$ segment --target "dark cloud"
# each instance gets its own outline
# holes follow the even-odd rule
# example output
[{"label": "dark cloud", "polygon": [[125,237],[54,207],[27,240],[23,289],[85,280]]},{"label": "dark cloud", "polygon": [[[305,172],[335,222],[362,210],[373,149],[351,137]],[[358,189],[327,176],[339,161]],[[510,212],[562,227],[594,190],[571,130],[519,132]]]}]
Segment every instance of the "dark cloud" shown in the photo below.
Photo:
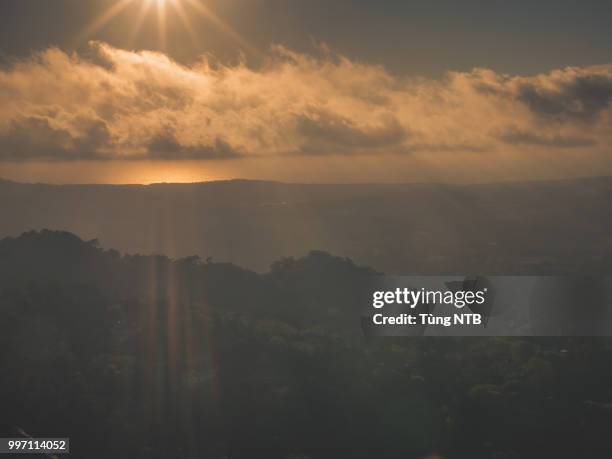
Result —
[{"label": "dark cloud", "polygon": [[400,146],[406,138],[408,133],[395,117],[387,116],[379,126],[359,126],[351,120],[322,110],[302,115],[297,118],[296,133],[304,139],[300,149],[300,153],[311,154],[342,153],[358,153],[373,149],[392,148]]},{"label": "dark cloud", "polygon": [[542,146],[560,148],[570,148],[591,147],[597,144],[596,140],[584,137],[556,135],[545,135],[527,131],[516,128],[511,128],[497,134],[497,138],[505,143],[513,145],[525,145]]},{"label": "dark cloud", "polygon": [[172,133],[165,133],[159,135],[152,139],[148,146],[149,157],[153,159],[175,160],[188,159],[228,159],[237,158],[241,156],[232,146],[222,139],[218,138],[210,145],[182,145]]},{"label": "dark cloud", "polygon": [[462,152],[479,153],[487,151],[492,151],[496,148],[492,145],[482,145],[463,143],[415,143],[406,146],[407,150],[411,152]]},{"label": "dark cloud", "polygon": [[4,132],[0,132],[0,158],[11,160],[26,160],[34,158],[52,160],[89,159],[101,158],[101,149],[109,143],[110,137],[108,129],[105,123],[100,121],[82,120],[83,131],[77,135],[72,134],[68,129],[53,126],[47,118],[32,116],[11,120],[8,127]]},{"label": "dark cloud", "polygon": [[527,105],[534,113],[543,116],[586,120],[590,120],[609,107],[612,97],[612,75],[585,74],[587,75],[578,75],[565,81],[560,82],[556,88],[543,87],[533,82],[524,83],[518,86],[517,98]]}]

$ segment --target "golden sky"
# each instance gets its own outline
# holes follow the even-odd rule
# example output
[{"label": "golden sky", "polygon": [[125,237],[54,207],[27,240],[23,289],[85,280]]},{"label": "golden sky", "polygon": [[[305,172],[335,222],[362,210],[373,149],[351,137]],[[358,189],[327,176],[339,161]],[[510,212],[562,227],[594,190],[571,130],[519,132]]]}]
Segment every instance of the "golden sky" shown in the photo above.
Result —
[{"label": "golden sky", "polygon": [[[0,177],[25,181],[131,183],[214,180],[238,177],[308,182],[487,181],[612,174],[609,152],[611,136],[612,64],[564,67],[528,75],[502,73],[483,66],[467,70],[449,71],[437,76],[416,76],[392,72],[385,66],[341,54],[319,41],[308,54],[279,44],[262,51],[257,65],[251,65],[246,57],[229,62],[205,54],[189,63],[179,63],[168,52],[126,49],[101,41],[90,41],[84,51],[51,46],[10,61],[0,69]],[[204,6],[200,10],[227,40],[245,47],[248,53],[260,53],[238,32]],[[158,31],[165,27],[164,9],[174,5],[184,26],[195,38],[196,31],[178,0],[168,0],[164,6],[151,0],[142,5],[157,9]],[[113,14],[107,13],[83,28],[82,40],[109,22]],[[123,0],[114,4],[114,14],[130,3]],[[172,41],[164,32],[158,38]]]}]

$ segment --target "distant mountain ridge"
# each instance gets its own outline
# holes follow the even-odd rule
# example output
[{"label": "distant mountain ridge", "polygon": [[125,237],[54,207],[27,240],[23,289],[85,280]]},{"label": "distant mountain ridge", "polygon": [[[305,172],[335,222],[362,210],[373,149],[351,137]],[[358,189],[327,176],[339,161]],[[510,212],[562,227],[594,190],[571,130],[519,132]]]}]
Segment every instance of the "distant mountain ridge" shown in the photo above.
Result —
[{"label": "distant mountain ridge", "polygon": [[4,214],[0,222],[0,237],[18,235],[26,231],[47,228],[72,232],[86,239],[98,239],[103,247],[113,247],[123,252],[148,254],[161,253],[173,257],[196,255],[230,262],[264,272],[273,261],[286,256],[301,256],[312,250],[323,250],[390,273],[516,273],[523,274],[581,270],[609,270],[612,251],[612,177],[582,179],[466,185],[427,184],[291,184],[277,182],[239,180],[184,184],[123,185],[61,185],[27,184],[0,180],[0,207]]}]

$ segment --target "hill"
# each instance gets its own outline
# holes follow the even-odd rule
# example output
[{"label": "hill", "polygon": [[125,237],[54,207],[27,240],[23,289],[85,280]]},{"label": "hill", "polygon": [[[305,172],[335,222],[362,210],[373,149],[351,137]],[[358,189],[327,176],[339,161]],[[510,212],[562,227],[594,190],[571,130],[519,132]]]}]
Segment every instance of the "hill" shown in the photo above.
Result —
[{"label": "hill", "polygon": [[21,430],[38,437],[70,437],[73,457],[153,459],[171,458],[319,458],[354,457],[417,458],[426,457],[483,458],[573,458],[585,455],[608,457],[612,452],[606,433],[612,424],[612,372],[609,364],[612,354],[609,340],[583,338],[509,339],[361,338],[354,296],[372,270],[323,252],[313,252],[302,258],[278,260],[262,275],[234,265],[191,257],[175,260],[162,256],[123,255],[69,233],[44,230],[0,240],[0,361],[4,373],[0,381],[0,434],[4,437],[20,436]]},{"label": "hill", "polygon": [[593,179],[463,186],[430,184],[308,185],[267,182],[239,181],[141,186],[61,186],[0,182],[0,207],[4,211],[0,223],[0,236],[14,236],[33,229],[51,228],[77,233],[86,239],[99,238],[101,244],[124,252],[148,254],[162,253],[174,257],[197,255],[234,263],[264,272],[274,260],[287,256],[301,256],[314,249],[328,251],[392,273],[463,273],[467,271],[497,273],[538,273],[544,271],[571,271],[585,266],[608,270],[612,251],[612,214],[610,207],[612,195],[612,178]]}]

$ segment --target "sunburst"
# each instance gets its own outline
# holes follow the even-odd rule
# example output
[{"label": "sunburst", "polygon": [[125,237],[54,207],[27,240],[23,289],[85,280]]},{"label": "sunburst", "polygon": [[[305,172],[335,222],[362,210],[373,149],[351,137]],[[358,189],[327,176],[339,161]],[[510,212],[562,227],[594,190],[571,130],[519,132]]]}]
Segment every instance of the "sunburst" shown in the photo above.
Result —
[{"label": "sunburst", "polygon": [[78,42],[86,41],[90,39],[106,25],[116,17],[125,11],[128,6],[137,2],[142,5],[135,19],[131,33],[130,38],[134,39],[145,24],[145,20],[152,7],[156,9],[156,18],[160,49],[165,50],[168,43],[168,36],[167,27],[169,18],[168,11],[171,8],[176,17],[180,20],[193,42],[197,44],[200,40],[196,29],[189,18],[194,13],[203,17],[231,40],[235,42],[242,50],[255,55],[260,53],[239,33],[217,15],[206,5],[200,0],[117,0],[114,4],[88,24],[77,37]]}]

